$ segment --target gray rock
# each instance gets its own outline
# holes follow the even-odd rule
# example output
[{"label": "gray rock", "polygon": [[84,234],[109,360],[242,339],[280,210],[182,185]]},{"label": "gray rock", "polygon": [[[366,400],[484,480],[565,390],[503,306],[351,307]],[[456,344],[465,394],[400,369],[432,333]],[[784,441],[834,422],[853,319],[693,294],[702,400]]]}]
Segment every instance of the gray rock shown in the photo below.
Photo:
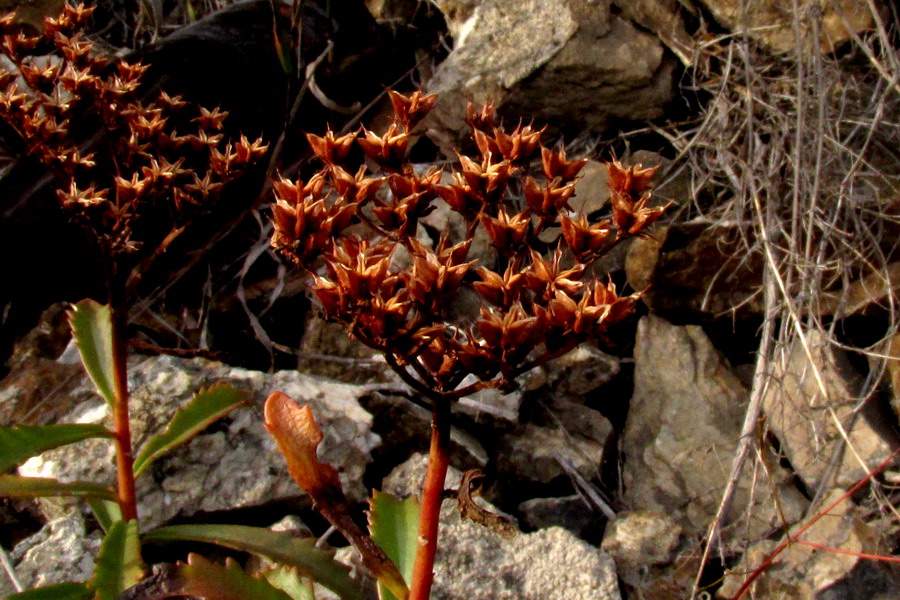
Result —
[{"label": "gray rock", "polygon": [[631,0],[616,4],[624,16],[646,29],[653,32],[681,61],[687,67],[693,66],[694,50],[696,43],[692,36],[687,32],[684,20],[679,10],[678,0]]},{"label": "gray rock", "polygon": [[84,519],[79,510],[70,510],[60,517],[50,521],[37,533],[17,544],[11,557],[16,564],[16,572],[25,589],[29,589],[67,582],[78,582],[87,581],[92,578],[94,569],[94,559],[99,549],[102,538],[101,531],[87,532]]},{"label": "gray rock", "polygon": [[604,353],[592,345],[588,344],[582,344],[569,353],[551,362],[546,366],[548,383],[552,386],[554,396],[580,397],[611,381],[620,372],[620,362],[617,357]]},{"label": "gray rock", "polygon": [[597,532],[602,525],[602,519],[585,499],[578,495],[571,496],[544,498],[533,498],[521,503],[518,508],[522,516],[522,522],[532,529],[543,529],[553,527],[561,527],[571,532],[582,539]]},{"label": "gray rock", "polygon": [[[770,48],[782,52],[795,52],[796,36],[793,25],[793,11],[788,8],[779,0],[760,0],[750,3],[744,3],[740,0],[702,0],[702,2],[721,24],[735,31],[745,32]],[[822,5],[821,42],[823,52],[830,52],[843,43],[851,39],[855,35],[874,28],[874,15],[867,0],[843,0],[836,3],[826,3]],[[800,15],[803,29],[810,27],[809,20]],[[802,35],[810,35],[805,30]],[[741,7],[746,7],[746,13]]]},{"label": "gray rock", "polygon": [[625,266],[629,284],[633,289],[644,290],[643,301],[657,314],[680,319],[709,319],[733,312],[743,315],[759,315],[762,310],[761,287],[763,259],[758,253],[748,253],[741,229],[725,224],[715,224],[699,219],[658,229],[653,238],[634,239],[628,250]]},{"label": "gray rock", "polygon": [[[748,392],[732,372],[724,358],[717,352],[701,328],[696,326],[674,326],[661,318],[651,315],[640,320],[635,347],[634,391],[623,437],[625,505],[633,510],[654,511],[669,515],[690,535],[704,533],[715,514],[727,481],[748,399]],[[747,469],[737,488],[729,527],[724,533],[724,540],[763,535],[772,527],[781,523],[772,497],[772,485],[779,496],[781,511],[788,523],[794,523],[805,511],[805,501],[790,480],[790,474],[778,467],[776,457],[769,456],[767,461],[771,468],[767,485],[755,484],[751,469]]]},{"label": "gray rock", "polygon": [[[554,426],[541,426],[529,423],[517,430],[502,436],[498,442],[496,462],[498,473],[520,480],[541,483],[549,483],[567,473],[562,463],[567,463],[585,479],[590,480],[598,478],[607,436],[612,432],[612,425],[599,413],[583,406],[573,407],[582,409],[584,417],[577,422],[580,431],[565,427],[561,422]],[[582,434],[589,430],[589,435]]]},{"label": "gray rock", "polygon": [[[143,528],[154,527],[175,518],[183,518],[197,513],[263,505],[279,499],[304,495],[288,475],[284,461],[263,424],[262,403],[271,391],[281,391],[299,402],[310,404],[325,438],[319,450],[320,458],[338,468],[345,492],[351,501],[360,502],[368,495],[361,481],[373,449],[381,440],[371,431],[372,417],[357,402],[362,388],[288,371],[268,375],[198,359],[184,360],[165,356],[133,361],[130,365],[132,427],[137,449],[151,435],[163,429],[176,409],[186,403],[196,391],[220,381],[252,391],[253,406],[238,409],[187,444],[160,459],[138,480],[139,510]],[[114,481],[113,446],[106,440],[91,440],[34,457],[19,468],[21,475],[51,477],[63,480]],[[94,397],[75,408],[64,420],[68,422],[110,422],[106,403]],[[51,517],[61,504],[42,500],[42,509]],[[85,379],[80,385],[90,387]]]},{"label": "gray rock", "polygon": [[502,113],[554,124],[596,131],[604,129],[615,118],[652,118],[662,114],[662,106],[672,98],[674,61],[664,55],[662,46],[657,38],[634,27],[630,22],[611,14],[609,0],[583,0],[483,0],[478,2],[445,0],[434,2],[445,15],[454,40],[454,49],[445,61],[439,65],[427,86],[429,91],[442,94],[438,105],[428,119],[429,134],[448,150],[453,148],[464,126],[466,99],[478,104],[492,100]]},{"label": "gray rock", "polygon": [[637,511],[635,512],[622,512],[609,522],[600,547],[614,559],[620,577],[631,586],[638,587],[642,584],[642,577],[649,567],[668,564],[673,560],[682,541],[682,529],[668,515],[649,511]]},{"label": "gray rock", "polygon": [[[446,501],[442,509],[438,554],[436,558],[435,582],[431,597],[437,600],[563,600],[617,600],[621,598],[612,559],[603,552],[587,544],[562,528],[554,527],[506,539],[476,523],[462,520],[452,503]],[[411,459],[385,479],[384,490],[402,496],[417,491],[424,474],[427,458],[421,455]],[[459,474],[452,469],[448,479],[448,487],[458,486]],[[488,503],[482,503],[485,508],[497,512]]]},{"label": "gray rock", "polygon": [[[403,395],[392,393],[388,390],[370,392],[360,398],[363,406],[375,416],[373,426],[374,430],[381,433],[385,447],[400,450],[406,449],[409,457],[412,452],[428,450],[431,433],[431,413],[428,409],[413,403]],[[454,426],[451,431],[450,440],[450,455],[454,463],[469,468],[483,467],[488,462],[488,455],[482,444],[469,432]]]},{"label": "gray rock", "polygon": [[[891,445],[876,431],[877,415],[871,412],[875,407],[868,402],[856,416],[863,380],[850,366],[845,352],[829,343],[818,332],[808,331],[806,339],[813,362],[798,338],[777,361],[772,379],[763,400],[763,409],[767,417],[767,424],[781,442],[782,449],[794,469],[813,492],[823,484],[831,486],[850,487],[867,473],[860,461],[868,468],[874,468],[891,454]],[[844,444],[844,438],[834,419],[840,422],[849,439],[850,448],[845,448],[832,469],[832,463]]]},{"label": "gray rock", "polygon": [[470,396],[462,398],[453,405],[453,412],[467,416],[474,424],[489,425],[493,430],[513,427],[518,423],[519,413],[523,400],[522,390],[516,390],[506,394],[496,389],[488,388]]}]

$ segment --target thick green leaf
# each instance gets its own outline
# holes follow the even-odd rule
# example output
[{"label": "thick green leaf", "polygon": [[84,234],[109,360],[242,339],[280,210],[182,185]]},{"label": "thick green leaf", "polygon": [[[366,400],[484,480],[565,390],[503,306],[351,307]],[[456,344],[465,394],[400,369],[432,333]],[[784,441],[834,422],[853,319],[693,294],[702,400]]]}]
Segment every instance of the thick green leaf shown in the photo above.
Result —
[{"label": "thick green leaf", "polygon": [[[389,494],[375,491],[370,501],[369,526],[371,536],[394,563],[408,584],[411,580],[417,547],[420,502],[414,497],[400,500]],[[396,597],[380,579],[378,585],[379,597],[383,600],[396,600]]]},{"label": "thick green leaf", "polygon": [[137,520],[126,521],[118,521],[111,526],[102,543],[96,561],[94,576],[90,586],[95,590],[97,600],[115,600],[123,591],[136,584],[143,578],[145,568],[141,556]]},{"label": "thick green leaf", "polygon": [[100,304],[91,299],[84,299],[73,305],[69,315],[70,326],[85,368],[100,395],[108,402],[111,408],[114,406],[115,375],[113,347],[113,330],[111,312],[108,306]]},{"label": "thick green leaf", "polygon": [[155,459],[191,439],[208,426],[234,409],[249,403],[249,394],[243,390],[238,390],[227,384],[218,384],[197,393],[187,405],[176,411],[165,431],[150,438],[144,446],[134,462],[134,473],[137,477]]},{"label": "thick green leaf", "polygon": [[11,475],[0,475],[0,497],[40,497],[57,496],[91,498],[99,498],[109,500],[115,500],[115,493],[110,487],[90,482],[71,482],[65,483],[49,478],[23,477]]},{"label": "thick green leaf", "polygon": [[275,587],[264,578],[257,578],[245,573],[233,559],[227,559],[225,567],[210,561],[195,553],[188,556],[188,563],[181,566],[180,571],[182,582],[179,591],[183,594],[213,600],[292,600],[287,593]]},{"label": "thick green leaf", "polygon": [[20,465],[30,458],[49,450],[91,438],[112,437],[113,433],[103,426],[96,424],[59,424],[57,425],[0,427],[0,473],[5,472],[12,468]]},{"label": "thick green leaf", "polygon": [[292,600],[315,600],[314,588],[311,580],[301,577],[296,567],[275,567],[264,572],[263,575],[270,584],[288,594]]},{"label": "thick green leaf", "polygon": [[185,540],[210,543],[266,557],[285,565],[298,567],[301,573],[333,591],[344,600],[362,600],[362,594],[358,587],[349,576],[349,568],[334,560],[332,551],[317,549],[314,544],[315,540],[308,538],[295,538],[285,532],[274,532],[264,528],[236,525],[176,525],[158,529],[145,534],[144,541],[181,541]]},{"label": "thick green leaf", "polygon": [[97,498],[90,498],[88,503],[94,515],[104,532],[108,532],[112,525],[116,522],[122,520],[121,506],[117,501],[113,500]]},{"label": "thick green leaf", "polygon": [[8,596],[6,600],[87,600],[93,596],[93,592],[84,583],[63,583],[39,588]]}]

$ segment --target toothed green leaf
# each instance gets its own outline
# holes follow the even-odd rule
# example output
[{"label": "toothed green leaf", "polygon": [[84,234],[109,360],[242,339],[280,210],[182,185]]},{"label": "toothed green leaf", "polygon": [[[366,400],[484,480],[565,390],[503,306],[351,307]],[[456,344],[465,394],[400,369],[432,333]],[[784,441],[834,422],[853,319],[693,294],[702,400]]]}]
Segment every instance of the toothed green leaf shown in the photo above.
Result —
[{"label": "toothed green leaf", "polygon": [[137,520],[127,521],[118,521],[111,526],[102,543],[97,557],[93,580],[90,585],[95,592],[95,600],[115,600],[123,592],[140,581],[144,574],[144,564],[141,558]]},{"label": "toothed green leaf", "polygon": [[263,575],[270,584],[288,594],[292,600],[315,600],[313,584],[311,580],[301,577],[296,567],[283,567],[279,566],[265,571]]},{"label": "toothed green leaf", "polygon": [[[375,491],[370,501],[369,526],[371,536],[395,564],[407,583],[410,583],[418,545],[419,501],[413,497],[402,501],[389,494]],[[379,597],[383,600],[396,600],[396,597],[380,579],[378,585]]]},{"label": "toothed green leaf", "polygon": [[69,482],[65,483],[49,478],[23,477],[12,475],[0,475],[0,497],[68,497],[97,498],[109,500],[115,500],[115,493],[110,487],[90,482]]},{"label": "toothed green leaf", "polygon": [[84,299],[73,305],[69,315],[69,321],[82,361],[88,374],[101,396],[107,401],[111,408],[114,407],[115,373],[113,347],[113,330],[111,313],[108,306],[100,304],[90,299]]},{"label": "toothed green leaf", "polygon": [[96,424],[60,424],[56,425],[0,427],[0,473],[7,471],[22,464],[29,459],[50,450],[87,439],[105,437],[109,438],[113,436],[112,432],[103,426]]},{"label": "toothed green leaf", "polygon": [[249,393],[243,390],[238,390],[227,384],[219,384],[198,392],[187,405],[176,411],[165,431],[149,439],[134,462],[134,476],[138,476],[156,459],[178,446],[187,442],[212,423],[221,418],[234,409],[249,403]]},{"label": "toothed green leaf", "polygon": [[265,579],[254,577],[248,574],[232,559],[227,559],[225,567],[210,561],[196,554],[189,554],[188,563],[181,565],[179,570],[182,580],[180,592],[186,595],[215,600],[293,600],[286,592],[274,586]]},{"label": "toothed green leaf", "polygon": [[98,498],[92,498],[87,501],[91,510],[104,532],[108,532],[112,525],[118,521],[122,521],[122,515],[121,508],[117,501],[108,499]]},{"label": "toothed green leaf", "polygon": [[85,583],[62,583],[34,589],[8,596],[6,600],[87,600],[94,595]]},{"label": "toothed green leaf", "polygon": [[330,589],[345,600],[362,600],[359,588],[349,576],[349,568],[334,560],[333,552],[316,548],[312,538],[295,538],[285,532],[275,532],[264,528],[236,525],[176,525],[158,529],[145,534],[144,541],[193,541],[210,543],[266,557],[284,565],[297,567],[302,574]]}]

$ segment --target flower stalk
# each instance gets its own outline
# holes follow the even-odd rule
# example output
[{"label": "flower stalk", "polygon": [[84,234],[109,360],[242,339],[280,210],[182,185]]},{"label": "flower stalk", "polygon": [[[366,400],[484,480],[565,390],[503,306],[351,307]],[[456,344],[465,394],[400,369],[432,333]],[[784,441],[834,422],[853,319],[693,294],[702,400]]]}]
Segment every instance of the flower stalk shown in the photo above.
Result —
[{"label": "flower stalk", "polygon": [[[650,170],[610,163],[611,216],[593,222],[569,206],[584,159],[567,159],[564,149],[551,150],[541,144],[542,129],[520,125],[510,134],[498,126],[490,104],[478,111],[470,104],[467,118],[480,156],[460,155],[456,172],[416,170],[407,158],[412,132],[436,102],[436,96],[390,94],[396,117],[383,136],[364,129],[338,137],[329,131],[323,136],[307,135],[310,147],[324,166],[307,181],[275,181],[272,245],[308,274],[311,292],[327,320],[343,323],[351,337],[384,354],[387,363],[414,391],[431,400],[432,422],[429,461],[422,492],[418,547],[410,587],[411,600],[427,600],[433,584],[441,506],[449,460],[450,414],[453,401],[486,388],[515,389],[518,376],[589,341],[605,346],[612,345],[615,329],[633,310],[640,294],[620,296],[612,282],[603,282],[591,273],[594,263],[619,242],[641,234],[664,213],[665,207],[650,207]],[[452,225],[429,242],[420,224],[443,202]],[[475,255],[472,244],[479,234],[491,244],[487,252]],[[554,241],[544,241],[552,232],[558,232]]]}]

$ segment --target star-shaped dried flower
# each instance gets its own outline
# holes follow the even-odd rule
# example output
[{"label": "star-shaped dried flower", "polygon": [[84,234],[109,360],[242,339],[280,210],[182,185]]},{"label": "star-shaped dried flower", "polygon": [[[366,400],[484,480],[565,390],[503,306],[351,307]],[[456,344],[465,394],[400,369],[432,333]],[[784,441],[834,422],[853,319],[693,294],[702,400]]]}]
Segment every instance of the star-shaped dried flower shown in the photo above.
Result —
[{"label": "star-shaped dried flower", "polygon": [[357,137],[357,132],[351,132],[339,137],[335,137],[334,133],[329,127],[324,136],[319,136],[309,133],[306,134],[307,141],[316,156],[326,165],[340,164],[345,159]]},{"label": "star-shaped dried flower", "polygon": [[610,222],[605,220],[591,225],[584,214],[580,214],[574,219],[564,215],[561,220],[561,226],[564,238],[577,260],[582,261],[601,249],[610,232]]},{"label": "star-shaped dried flower", "polygon": [[564,147],[554,151],[541,146],[542,163],[545,176],[551,180],[558,178],[566,182],[570,182],[576,178],[582,169],[588,163],[587,159],[575,159],[570,161],[566,159],[566,153]]},{"label": "star-shaped dried flower", "polygon": [[432,109],[437,101],[438,96],[434,94],[428,95],[423,95],[419,89],[408,96],[405,96],[392,90],[387,90],[393,106],[397,122],[403,125],[406,131],[411,131]]}]

